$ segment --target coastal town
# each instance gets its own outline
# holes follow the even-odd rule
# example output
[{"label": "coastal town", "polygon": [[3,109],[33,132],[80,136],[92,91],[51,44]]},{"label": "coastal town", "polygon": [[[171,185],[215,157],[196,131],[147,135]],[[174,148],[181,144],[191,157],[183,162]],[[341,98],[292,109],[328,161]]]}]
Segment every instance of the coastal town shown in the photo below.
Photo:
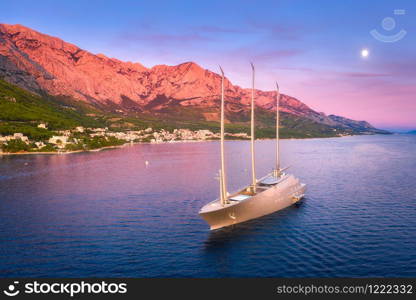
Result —
[{"label": "coastal town", "polygon": [[[21,133],[16,133],[4,136],[0,135],[0,154],[17,153],[47,153],[49,152],[66,153],[93,150],[104,148],[120,146],[129,143],[159,143],[187,141],[200,141],[215,140],[219,139],[219,134],[208,130],[198,130],[194,131],[187,129],[176,129],[169,131],[164,129],[156,130],[149,128],[141,130],[117,131],[111,131],[108,127],[102,128],[86,128],[79,126],[70,130],[55,131],[56,134],[44,140],[33,140]],[[228,137],[236,139],[247,139],[250,137],[245,133],[229,133]],[[41,122],[37,128],[47,129],[47,124]]]}]

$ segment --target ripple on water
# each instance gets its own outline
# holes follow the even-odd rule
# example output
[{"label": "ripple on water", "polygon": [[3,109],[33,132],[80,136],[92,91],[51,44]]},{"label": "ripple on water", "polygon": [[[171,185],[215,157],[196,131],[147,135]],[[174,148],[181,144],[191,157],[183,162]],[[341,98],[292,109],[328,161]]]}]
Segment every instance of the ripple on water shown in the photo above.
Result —
[{"label": "ripple on water", "polygon": [[[1,244],[0,271],[5,277],[33,276],[40,277],[271,277],[347,277],[416,276],[416,246],[414,239],[416,232],[416,194],[414,182],[416,182],[416,137],[402,136],[362,136],[334,139],[282,140],[282,164],[292,166],[290,170],[308,184],[307,196],[302,205],[292,207],[268,216],[221,230],[211,232],[197,213],[202,205],[218,197],[218,142],[156,145],[137,145],[109,151],[60,156],[23,156],[3,158],[0,165],[0,240]],[[249,147],[246,141],[226,142],[229,191],[233,191],[249,181]],[[257,142],[257,173],[262,174],[268,172],[274,157],[274,141]]]}]

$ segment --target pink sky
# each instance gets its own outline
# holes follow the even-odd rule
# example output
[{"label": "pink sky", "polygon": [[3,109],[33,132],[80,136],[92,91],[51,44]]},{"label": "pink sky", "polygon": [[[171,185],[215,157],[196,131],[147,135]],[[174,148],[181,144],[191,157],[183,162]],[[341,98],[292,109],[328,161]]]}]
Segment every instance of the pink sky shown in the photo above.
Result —
[{"label": "pink sky", "polygon": [[[250,87],[250,62],[254,62],[257,69],[257,88],[271,90],[277,79],[283,92],[297,98],[314,109],[329,114],[335,114],[359,120],[365,120],[380,128],[416,129],[415,109],[416,53],[415,17],[416,2],[409,0],[375,2],[371,0],[354,1],[298,0],[262,1],[261,5],[254,1],[218,1],[110,1],[100,6],[94,1],[57,1],[47,0],[38,2],[21,0],[3,2],[0,18],[3,23],[14,24],[19,23],[75,44],[86,50],[127,61],[139,62],[148,67],[159,64],[175,65],[191,60],[206,68],[218,73],[218,64],[222,65],[229,79],[235,84],[245,87]],[[393,35],[401,30],[406,30],[407,34],[403,39],[394,43],[384,43],[371,36],[370,31],[375,29],[386,35]],[[383,29],[382,20],[387,17],[393,18],[396,26],[389,32]],[[360,50],[367,47],[371,54],[364,60],[360,55]],[[407,14],[394,16],[394,9],[403,9]]]}]

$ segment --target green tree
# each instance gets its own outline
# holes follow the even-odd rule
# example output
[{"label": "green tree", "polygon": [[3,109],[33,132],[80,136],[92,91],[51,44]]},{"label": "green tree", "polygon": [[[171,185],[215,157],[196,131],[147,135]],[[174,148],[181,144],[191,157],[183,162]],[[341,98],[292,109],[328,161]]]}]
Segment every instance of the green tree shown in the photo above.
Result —
[{"label": "green tree", "polygon": [[11,140],[4,144],[3,144],[2,148],[4,152],[16,153],[17,152],[24,151],[28,151],[30,150],[30,146],[21,140],[19,139],[14,139],[16,140]]}]

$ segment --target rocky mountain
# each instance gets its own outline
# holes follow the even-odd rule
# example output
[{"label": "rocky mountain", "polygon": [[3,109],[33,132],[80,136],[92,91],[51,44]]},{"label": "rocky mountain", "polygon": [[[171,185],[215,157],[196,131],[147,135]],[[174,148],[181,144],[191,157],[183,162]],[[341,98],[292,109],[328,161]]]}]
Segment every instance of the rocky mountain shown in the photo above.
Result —
[{"label": "rocky mountain", "polygon": [[366,134],[377,133],[384,134],[387,132],[384,130],[382,130],[374,128],[371,124],[365,121],[357,121],[347,118],[335,115],[329,115],[328,118],[335,122],[340,128],[347,128],[355,132]]},{"label": "rocky mountain", "polygon": [[[177,110],[188,108],[202,111],[203,118],[207,121],[213,121],[218,119],[219,94],[221,81],[220,75],[202,68],[194,62],[187,62],[176,66],[158,65],[148,69],[139,63],[124,62],[101,54],[93,54],[58,38],[49,36],[23,26],[0,24],[0,77],[11,83],[38,94],[46,93],[55,96],[64,96],[121,113],[158,113],[170,111],[173,106]],[[293,116],[307,119],[313,122],[334,128],[340,128],[357,132],[378,133],[380,132],[365,121],[356,121],[333,115],[329,116],[316,112],[300,101],[287,95],[281,95],[281,111]],[[225,84],[227,101],[226,108],[229,116],[248,113],[251,90],[234,85],[227,79]],[[256,90],[256,105],[267,112],[275,109],[275,92]]]}]

